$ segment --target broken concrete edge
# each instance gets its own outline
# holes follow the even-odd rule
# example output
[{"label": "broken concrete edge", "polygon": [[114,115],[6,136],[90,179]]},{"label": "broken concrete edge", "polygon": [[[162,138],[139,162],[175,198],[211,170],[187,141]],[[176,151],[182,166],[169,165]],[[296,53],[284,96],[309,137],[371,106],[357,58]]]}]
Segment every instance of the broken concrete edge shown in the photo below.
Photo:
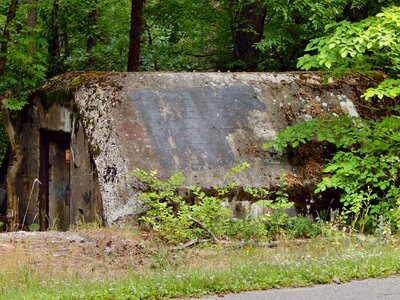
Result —
[{"label": "broken concrete edge", "polygon": [[[145,124],[143,120],[126,125],[121,118],[141,118],[136,108],[129,107],[131,90],[156,89],[182,89],[182,87],[209,87],[213,89],[248,85],[255,89],[257,97],[266,92],[279,94],[280,86],[295,84],[294,91],[298,100],[310,101],[309,96],[312,91],[344,90],[344,95],[340,94],[338,101],[341,110],[350,115],[358,115],[355,106],[365,88],[375,85],[385,77],[381,72],[368,75],[348,73],[338,78],[319,72],[257,73],[174,73],[167,72],[137,73],[84,72],[71,72],[59,76],[49,81],[36,94],[45,110],[49,111],[54,105],[68,108],[72,113],[71,122],[81,122],[85,132],[85,137],[88,141],[88,150],[95,164],[101,191],[105,221],[108,225],[117,224],[137,223],[137,217],[147,209],[139,200],[138,195],[142,188],[141,183],[134,179],[127,179],[126,175],[134,166],[149,170],[154,169],[162,170],[162,160],[149,140],[149,131],[152,124]],[[278,125],[269,131],[262,128],[262,123],[266,117],[254,110],[249,112],[246,122],[248,128],[229,133],[229,147],[235,150],[233,157],[225,167],[190,172],[187,176],[190,184],[199,184],[206,187],[220,184],[224,174],[232,167],[247,157],[256,165],[258,175],[265,167],[261,160],[265,159],[261,149],[262,141],[265,142],[286,125]],[[142,145],[120,147],[123,142],[116,132],[126,130],[125,125],[129,126],[128,138],[137,138],[145,140]],[[247,186],[265,186],[267,181],[248,174],[246,178],[236,177],[238,182]],[[249,148],[243,147],[241,151],[251,153],[243,155],[236,151],[235,146],[242,140],[246,143],[253,143]],[[135,152],[153,160],[146,163],[137,160],[132,163],[130,159]],[[164,178],[177,170],[165,169],[160,173]],[[286,163],[277,167],[294,172]],[[254,137],[246,138],[248,130],[253,131]],[[295,116],[293,122],[302,121]],[[129,115],[123,116],[118,109]],[[199,177],[208,177],[208,181]],[[264,91],[262,85],[267,86]]]}]

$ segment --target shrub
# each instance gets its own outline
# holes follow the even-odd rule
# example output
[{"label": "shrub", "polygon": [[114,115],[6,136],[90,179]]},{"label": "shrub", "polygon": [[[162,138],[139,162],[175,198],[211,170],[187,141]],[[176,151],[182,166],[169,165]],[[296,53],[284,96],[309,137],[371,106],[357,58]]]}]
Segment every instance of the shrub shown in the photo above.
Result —
[{"label": "shrub", "polygon": [[330,24],[325,27],[325,35],[310,42],[305,50],[311,52],[312,55],[307,54],[299,59],[297,66],[305,70],[314,69],[332,70],[337,73],[345,71],[359,71],[363,72],[375,70],[382,70],[388,73],[392,78],[387,79],[380,83],[378,87],[368,89],[364,95],[367,99],[376,96],[380,99],[384,97],[394,98],[400,95],[400,48],[399,44],[400,38],[399,32],[400,22],[400,6],[392,6],[383,9],[375,16],[371,16],[359,22],[354,22],[344,21]]},{"label": "shrub", "polygon": [[325,176],[317,186],[315,192],[319,193],[328,189],[334,189],[339,191],[341,195],[340,200],[343,206],[342,217],[355,229],[362,231],[367,227],[370,231],[377,226],[380,215],[395,228],[400,228],[400,214],[399,210],[400,198],[399,178],[400,166],[400,116],[383,117],[382,121],[366,120],[359,118],[327,116],[324,121],[311,120],[307,122],[302,122],[288,128],[277,135],[276,139],[265,144],[265,148],[274,147],[281,151],[288,147],[296,147],[303,143],[310,141],[328,142],[334,145],[337,149],[324,170]]},{"label": "shrub", "polygon": [[179,192],[186,179],[182,173],[176,173],[166,180],[158,179],[156,170],[149,172],[137,169],[129,174],[136,177],[147,186],[148,190],[141,194],[140,198],[149,204],[150,208],[141,219],[148,224],[166,241],[173,244],[186,242],[195,239],[212,237],[219,239],[231,237],[243,240],[256,240],[273,235],[279,234],[288,221],[288,217],[284,210],[293,205],[287,201],[287,195],[283,188],[277,192],[276,200],[272,201],[268,199],[270,192],[262,188],[245,188],[244,191],[253,197],[261,201],[257,202],[270,208],[271,212],[258,220],[252,220],[249,215],[244,219],[234,219],[231,210],[222,206],[222,202],[228,201],[227,197],[230,191],[239,185],[230,181],[232,176],[249,167],[246,162],[233,168],[225,177],[225,184],[221,187],[216,189],[215,195],[208,195],[201,187],[193,186],[188,187],[195,204],[189,205],[187,200]]}]

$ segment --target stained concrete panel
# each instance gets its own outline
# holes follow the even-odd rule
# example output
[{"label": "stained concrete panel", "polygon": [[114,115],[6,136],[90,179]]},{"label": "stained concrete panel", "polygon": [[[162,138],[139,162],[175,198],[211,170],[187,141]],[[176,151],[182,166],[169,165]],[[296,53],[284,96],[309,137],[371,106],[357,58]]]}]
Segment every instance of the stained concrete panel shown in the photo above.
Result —
[{"label": "stained concrete panel", "polygon": [[207,168],[217,168],[234,162],[234,155],[227,137],[238,129],[249,128],[247,117],[248,111],[265,110],[265,105],[258,99],[255,90],[250,86],[232,86],[230,87],[200,87],[156,89],[140,89],[132,91],[130,95],[134,105],[147,129],[150,140],[162,162],[163,167],[169,169],[178,169],[184,171],[196,171]]}]

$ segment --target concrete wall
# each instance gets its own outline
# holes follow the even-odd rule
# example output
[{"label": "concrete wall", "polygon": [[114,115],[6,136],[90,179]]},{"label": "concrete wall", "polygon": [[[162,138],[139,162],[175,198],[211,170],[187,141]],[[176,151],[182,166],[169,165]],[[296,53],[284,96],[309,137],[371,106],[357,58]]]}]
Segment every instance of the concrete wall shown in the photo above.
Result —
[{"label": "concrete wall", "polygon": [[[95,73],[70,73],[57,78],[45,85],[35,101],[41,102],[51,91],[60,90],[71,92],[71,101],[62,103],[72,112],[72,119],[77,120],[72,127],[72,149],[75,156],[75,164],[87,178],[73,181],[74,186],[84,182],[98,182],[106,223],[136,223],[138,215],[145,209],[138,199],[140,183],[125,174],[136,168],[157,170],[163,177],[182,170],[188,178],[188,184],[196,184],[206,187],[221,185],[224,175],[234,166],[242,162],[250,162],[251,168],[235,177],[235,181],[244,186],[273,186],[278,182],[282,172],[296,172],[296,168],[283,157],[272,156],[270,152],[262,151],[262,144],[272,138],[289,124],[306,120],[324,112],[343,113],[358,115],[354,102],[358,97],[363,78],[356,76],[330,80],[325,84],[322,75],[310,73]],[[26,145],[32,152],[32,167],[36,171],[37,151],[30,140]],[[47,112],[33,106],[30,113],[45,114],[49,118],[57,108],[52,108]],[[23,185],[31,183],[35,175],[26,170],[28,176]],[[77,198],[84,195],[84,187],[80,186]],[[91,197],[100,197],[93,188]],[[32,133],[32,140],[37,140],[37,133]],[[87,150],[75,151],[74,147]],[[91,167],[91,159],[96,167]],[[31,130],[27,124],[26,131]]]}]

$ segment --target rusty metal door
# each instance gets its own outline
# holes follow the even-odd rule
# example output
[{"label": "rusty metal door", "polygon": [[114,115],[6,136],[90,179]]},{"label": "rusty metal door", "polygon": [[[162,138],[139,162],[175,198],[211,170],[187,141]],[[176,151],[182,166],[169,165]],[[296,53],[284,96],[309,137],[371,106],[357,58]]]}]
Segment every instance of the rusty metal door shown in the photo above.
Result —
[{"label": "rusty metal door", "polygon": [[42,184],[40,202],[40,228],[45,229],[49,228],[60,230],[67,230],[70,225],[70,162],[71,158],[70,147],[70,138],[69,134],[53,132],[42,132],[41,137],[41,171],[40,177]]}]

